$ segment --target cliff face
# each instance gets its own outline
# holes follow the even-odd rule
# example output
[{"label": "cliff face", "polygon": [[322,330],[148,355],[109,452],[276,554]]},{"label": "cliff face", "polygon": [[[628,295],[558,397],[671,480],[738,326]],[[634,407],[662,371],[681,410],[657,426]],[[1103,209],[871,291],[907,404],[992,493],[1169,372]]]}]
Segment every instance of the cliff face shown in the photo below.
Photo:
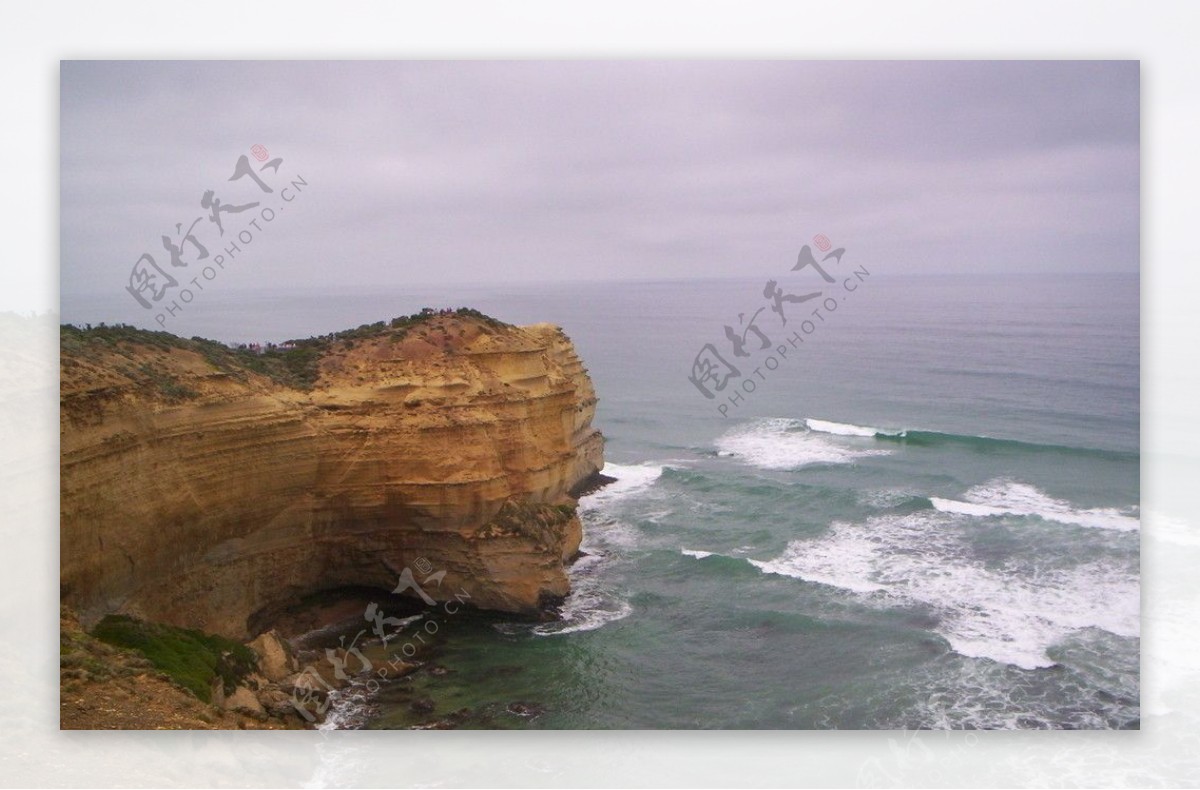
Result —
[{"label": "cliff face", "polygon": [[405,567],[433,600],[465,599],[481,608],[530,613],[568,592],[565,565],[577,551],[582,533],[568,491],[602,466],[603,437],[591,427],[596,400],[590,380],[566,335],[551,325],[516,327],[454,315],[431,318],[411,327],[350,341],[333,341],[316,352],[313,389],[295,389],[187,346],[126,340],[63,342],[61,397],[61,582],[63,603],[78,610],[86,623],[112,611],[246,639],[275,613],[311,593],[353,585],[392,591]]}]

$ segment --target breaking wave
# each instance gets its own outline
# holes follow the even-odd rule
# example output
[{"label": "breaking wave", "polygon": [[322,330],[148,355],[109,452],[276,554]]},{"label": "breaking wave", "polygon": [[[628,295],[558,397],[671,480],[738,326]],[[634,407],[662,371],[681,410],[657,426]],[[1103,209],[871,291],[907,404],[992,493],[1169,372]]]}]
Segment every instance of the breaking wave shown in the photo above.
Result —
[{"label": "breaking wave", "polygon": [[758,421],[733,429],[716,440],[718,456],[736,457],[758,468],[786,470],[821,464],[847,464],[864,457],[890,454],[888,449],[848,445],[824,438],[829,432],[811,429],[805,421],[785,418],[777,418]]},{"label": "breaking wave", "polygon": [[792,541],[781,555],[768,561],[748,560],[763,573],[783,575],[846,590],[880,606],[921,604],[935,611],[939,622],[935,628],[956,652],[968,657],[987,658],[1029,670],[1055,664],[1046,651],[1067,636],[1086,628],[1098,628],[1123,637],[1139,636],[1139,581],[1135,571],[1109,561],[1090,562],[1067,569],[1040,570],[1014,566],[993,567],[970,557],[947,524],[947,515],[928,512],[879,516],[858,524],[837,523],[821,538]]},{"label": "breaking wave", "polygon": [[964,495],[964,501],[930,497],[933,507],[941,512],[980,517],[1011,515],[1035,516],[1048,521],[1087,527],[1124,531],[1134,531],[1140,528],[1140,518],[1115,508],[1100,508],[1080,509],[1065,501],[1052,498],[1032,485],[1005,479],[998,479],[969,489]]}]

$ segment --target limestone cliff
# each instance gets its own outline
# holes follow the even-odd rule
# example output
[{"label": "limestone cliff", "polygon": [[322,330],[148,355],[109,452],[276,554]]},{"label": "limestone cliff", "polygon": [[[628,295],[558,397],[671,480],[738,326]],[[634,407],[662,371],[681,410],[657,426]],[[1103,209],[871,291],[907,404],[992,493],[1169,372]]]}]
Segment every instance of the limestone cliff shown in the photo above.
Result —
[{"label": "limestone cliff", "polygon": [[310,594],[349,585],[392,590],[406,567],[418,582],[445,570],[421,589],[438,601],[466,595],[480,608],[534,614],[569,591],[565,569],[582,539],[569,489],[602,467],[603,438],[591,426],[596,400],[589,378],[565,333],[551,325],[512,327],[477,315],[453,314],[401,319],[303,345],[281,357],[292,380],[250,353],[231,354],[216,344],[130,330],[82,331],[63,328],[61,397],[61,585],[63,602],[79,611],[86,624],[112,611],[245,639],[267,625],[274,613]]}]

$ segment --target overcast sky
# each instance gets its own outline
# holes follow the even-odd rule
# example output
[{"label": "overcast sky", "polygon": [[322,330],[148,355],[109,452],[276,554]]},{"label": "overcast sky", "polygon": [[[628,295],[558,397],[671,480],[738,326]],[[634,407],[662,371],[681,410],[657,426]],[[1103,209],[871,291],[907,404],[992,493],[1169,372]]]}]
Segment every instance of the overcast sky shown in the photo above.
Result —
[{"label": "overcast sky", "polygon": [[[221,275],[221,290],[287,286],[394,288],[419,283],[699,277],[780,272],[816,232],[886,272],[1137,271],[1139,242],[1139,71],[1137,62],[674,62],[66,62],[62,63],[61,284],[64,295],[122,293],[137,257],[148,251],[169,271],[161,239],[202,216],[194,235],[214,256],[261,208],[281,205],[280,188],[298,176],[308,183],[244,251],[238,271]],[[267,196],[248,177],[230,183],[235,163],[257,143],[284,162],[261,175],[275,191]],[[223,216],[223,238],[200,203],[210,188],[226,206],[260,201],[260,208]],[[185,244],[184,262],[197,257]]]}]

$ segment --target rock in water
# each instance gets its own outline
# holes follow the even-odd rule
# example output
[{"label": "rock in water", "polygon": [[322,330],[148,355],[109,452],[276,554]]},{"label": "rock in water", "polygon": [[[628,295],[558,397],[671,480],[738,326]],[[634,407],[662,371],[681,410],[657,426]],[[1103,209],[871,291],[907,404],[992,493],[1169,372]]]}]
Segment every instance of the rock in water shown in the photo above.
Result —
[{"label": "rock in water", "polygon": [[516,701],[509,704],[507,707],[508,712],[522,717],[533,718],[542,714],[545,710],[544,706],[537,703],[520,701]]},{"label": "rock in water", "polygon": [[429,698],[424,698],[413,701],[410,705],[411,710],[420,714],[425,714],[432,713],[435,708],[435,704],[433,700]]}]

